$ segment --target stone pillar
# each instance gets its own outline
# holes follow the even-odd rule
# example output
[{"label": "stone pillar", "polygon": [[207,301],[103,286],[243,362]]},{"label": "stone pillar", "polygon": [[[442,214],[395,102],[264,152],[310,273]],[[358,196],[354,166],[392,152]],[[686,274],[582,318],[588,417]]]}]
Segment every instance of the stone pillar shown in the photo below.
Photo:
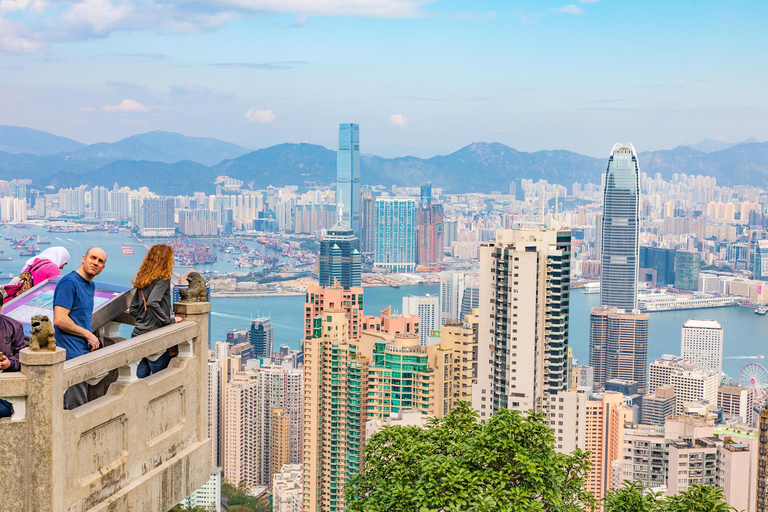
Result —
[{"label": "stone pillar", "polygon": [[63,365],[66,353],[65,349],[58,347],[53,351],[32,351],[28,348],[22,349],[20,353],[21,372],[28,377],[28,392],[26,408],[26,420],[30,426],[27,446],[18,448],[29,450],[29,478],[27,484],[27,510],[38,512],[57,512],[64,509],[64,487],[66,462],[62,445],[63,419]]},{"label": "stone pillar", "polygon": [[193,321],[197,323],[197,335],[189,347],[179,346],[179,358],[192,357],[191,364],[195,365],[199,376],[200,394],[201,398],[197,421],[198,442],[208,438],[208,354],[210,348],[209,333],[209,324],[210,302],[178,302],[173,305],[174,313],[187,321]]}]

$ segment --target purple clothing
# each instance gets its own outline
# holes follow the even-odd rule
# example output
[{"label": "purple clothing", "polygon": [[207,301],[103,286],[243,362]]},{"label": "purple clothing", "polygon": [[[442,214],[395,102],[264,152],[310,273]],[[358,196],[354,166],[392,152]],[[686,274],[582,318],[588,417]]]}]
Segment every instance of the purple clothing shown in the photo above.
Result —
[{"label": "purple clothing", "polygon": [[21,367],[19,361],[19,353],[26,345],[23,328],[21,324],[17,321],[4,315],[0,315],[0,350],[9,360],[11,364],[4,372],[19,371]]}]

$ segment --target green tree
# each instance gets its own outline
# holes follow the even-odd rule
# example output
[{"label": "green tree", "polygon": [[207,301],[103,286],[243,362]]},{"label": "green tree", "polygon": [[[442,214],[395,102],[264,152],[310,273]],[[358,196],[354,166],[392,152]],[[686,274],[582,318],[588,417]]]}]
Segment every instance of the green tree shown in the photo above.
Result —
[{"label": "green tree", "polygon": [[541,414],[499,410],[484,424],[477,422],[477,414],[468,403],[462,402],[445,418],[432,420],[427,428],[409,427],[386,428],[371,438],[365,449],[365,461],[359,474],[352,477],[344,491],[348,512],[490,512],[502,511],[573,512],[594,509],[594,498],[583,488],[591,466],[587,454],[579,450],[570,455],[556,454],[554,434]]},{"label": "green tree", "polygon": [[693,485],[688,490],[669,497],[644,489],[638,482],[630,483],[625,481],[622,488],[609,491],[605,498],[605,512],[728,512],[737,510],[726,503],[723,490],[711,486]]},{"label": "green tree", "polygon": [[724,491],[718,488],[694,484],[688,490],[673,496],[667,498],[667,502],[663,510],[666,512],[726,512],[735,511],[736,509],[727,504],[725,500]]},{"label": "green tree", "polygon": [[233,485],[228,479],[222,478],[222,499],[231,512],[270,512],[272,508],[269,499],[262,497],[254,497],[249,495],[250,488],[245,480],[241,481],[237,486]]},{"label": "green tree", "polygon": [[607,493],[604,499],[604,512],[657,512],[662,510],[663,500],[660,494],[651,491],[647,491],[639,482],[633,482],[625,481],[621,488],[612,490]]}]

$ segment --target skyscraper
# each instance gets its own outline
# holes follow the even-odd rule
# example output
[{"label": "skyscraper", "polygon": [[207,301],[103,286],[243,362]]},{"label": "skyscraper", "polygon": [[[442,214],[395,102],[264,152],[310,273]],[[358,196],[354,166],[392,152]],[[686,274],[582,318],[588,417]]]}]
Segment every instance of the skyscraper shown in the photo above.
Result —
[{"label": "skyscraper", "polygon": [[719,376],[722,369],[723,335],[723,328],[717,321],[713,320],[690,319],[683,324],[681,339],[681,357],[690,360],[699,367],[713,371]]},{"label": "skyscraper", "polygon": [[383,420],[406,409],[415,408],[423,414],[444,417],[459,400],[466,400],[473,374],[474,328],[457,327],[447,332],[446,343],[421,347],[417,334],[408,334],[399,329],[395,332],[374,332],[366,329],[358,339],[349,338],[347,310],[326,307],[324,311],[311,319],[312,334],[304,340],[306,384],[304,388],[305,403],[303,498],[303,511],[308,512],[340,512],[344,510],[344,483],[359,470],[365,443],[366,421]]},{"label": "skyscraper", "polygon": [[146,197],[141,202],[138,219],[135,223],[139,228],[141,236],[154,237],[172,236],[176,233],[175,224],[175,202],[173,197]]},{"label": "skyscraper", "polygon": [[642,393],[647,393],[648,329],[649,316],[647,313],[629,312],[610,307],[600,307],[591,309],[590,322],[590,357],[589,364],[594,370],[594,384],[597,389],[603,389],[606,380],[615,379],[633,380],[637,382]]},{"label": "skyscraper", "polygon": [[375,208],[375,234],[374,265],[388,269],[392,272],[411,272],[415,270],[416,264],[416,245],[417,213],[416,202],[412,199],[381,197],[376,199]]},{"label": "skyscraper", "polygon": [[374,250],[375,224],[375,201],[369,188],[363,194],[361,202],[361,228],[360,249],[361,253],[372,254]]},{"label": "skyscraper", "polygon": [[696,291],[698,284],[698,278],[701,259],[701,254],[697,251],[677,251],[675,257],[675,287],[682,290]]},{"label": "skyscraper", "polygon": [[533,228],[514,230],[498,230],[496,241],[481,245],[480,262],[480,298],[477,384],[473,391],[473,407],[480,412],[480,419],[485,421],[496,408],[543,411],[549,396],[568,388],[567,369],[571,239],[570,232]]},{"label": "skyscraper", "polygon": [[674,387],[676,397],[676,414],[684,414],[687,403],[706,402],[708,410],[716,409],[717,405],[718,389],[721,376],[712,371],[698,367],[692,362],[680,357],[664,354],[661,359],[656,359],[650,364],[648,381],[651,389],[656,389],[664,385],[670,385]]},{"label": "skyscraper", "polygon": [[[418,243],[417,258],[418,263],[424,265],[428,265],[442,262],[444,253],[443,212],[443,204],[431,204],[431,197],[429,197],[429,206],[422,206],[419,210],[419,220],[417,236]],[[422,205],[426,201],[422,195]]]},{"label": "skyscraper", "polygon": [[[302,460],[303,426],[303,369],[294,369],[287,366],[273,364],[257,368],[235,372],[225,386],[226,408],[224,424],[224,451],[223,464],[225,476],[233,481],[245,480],[251,485],[271,485],[273,475],[287,462],[296,463]],[[273,454],[277,459],[273,465]]]},{"label": "skyscraper", "polygon": [[460,314],[462,298],[464,294],[466,274],[460,272],[446,271],[441,273],[440,297],[441,307],[441,317],[440,321],[441,325],[445,325],[446,323],[459,322],[462,318]]},{"label": "skyscraper", "polygon": [[338,220],[350,226],[356,236],[360,237],[360,203],[361,199],[360,188],[359,124],[339,124],[339,147],[337,155],[337,184],[336,201],[341,207],[341,216]]},{"label": "skyscraper", "polygon": [[421,202],[420,203],[421,208],[428,208],[432,203],[432,186],[430,182],[421,186],[420,197]]},{"label": "skyscraper", "polygon": [[255,358],[270,358],[272,353],[273,345],[273,330],[269,316],[252,320],[249,332],[249,340],[253,348]]},{"label": "skyscraper", "polygon": [[639,173],[637,157],[634,147],[628,143],[617,143],[612,150],[605,175],[605,184],[601,236],[601,305],[632,311],[637,309],[638,242],[639,226]]},{"label": "skyscraper", "polygon": [[589,452],[589,457],[592,467],[585,486],[587,490],[591,492],[599,502],[611,488],[611,475],[612,463],[623,460],[623,437],[625,422],[632,422],[632,412],[624,403],[622,393],[607,391],[601,395],[594,395],[586,404],[586,420],[585,451]]},{"label": "skyscraper", "polygon": [[323,287],[334,285],[334,279],[338,280],[339,284],[345,288],[361,286],[361,256],[359,248],[360,244],[359,240],[348,226],[340,222],[330,230],[320,243],[320,252],[318,261],[319,279],[319,285]]},{"label": "skyscraper", "polygon": [[433,332],[440,331],[440,315],[439,298],[435,296],[419,296],[409,295],[402,298],[402,310],[404,314],[417,315],[420,320],[420,328],[419,332],[420,338],[420,346],[430,345],[430,341],[437,342],[441,341],[436,336],[434,340],[430,340]]}]

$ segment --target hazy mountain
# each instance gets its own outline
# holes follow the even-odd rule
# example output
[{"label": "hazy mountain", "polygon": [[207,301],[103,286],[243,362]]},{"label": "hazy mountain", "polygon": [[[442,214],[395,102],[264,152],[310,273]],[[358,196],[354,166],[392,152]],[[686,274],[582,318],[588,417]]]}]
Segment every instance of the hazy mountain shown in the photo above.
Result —
[{"label": "hazy mountain", "polygon": [[708,138],[697,144],[688,146],[698,151],[708,153],[725,150],[738,144],[744,144],[748,143],[759,142],[756,138],[752,137],[740,143],[730,143]]},{"label": "hazy mountain", "polygon": [[[573,182],[599,179],[602,166],[601,160],[566,151],[544,151],[533,153],[523,153],[498,143],[475,143],[449,155],[434,157],[426,160],[415,157],[405,157],[390,159],[367,155],[361,156],[361,180],[363,184],[392,184],[400,186],[417,186],[428,181],[448,191],[508,191],[510,181],[525,178],[537,180],[541,178],[569,184]],[[250,188],[258,189],[270,184],[277,186],[289,184],[303,186],[308,182],[331,183],[336,180],[336,153],[324,147],[310,144],[283,144],[253,152],[233,160],[224,162],[214,167],[217,173],[244,180]]]},{"label": "hazy mountain", "polygon": [[304,143],[297,144],[291,143],[285,143],[263,149],[257,150],[234,159],[223,162],[213,167],[214,171],[218,174],[225,174],[233,178],[243,180],[246,187],[253,189],[261,189],[271,185],[278,186],[297,185],[303,188],[306,182],[315,182],[327,184],[336,180],[336,152],[319,145]]},{"label": "hazy mountain", "polygon": [[673,173],[698,174],[716,177],[719,185],[729,186],[744,185],[768,186],[768,142],[738,144],[724,150],[708,153],[695,150],[688,146],[680,146],[671,150],[667,150],[641,153],[638,157],[641,170],[652,176],[656,173],[660,173],[664,179],[670,179]]},{"label": "hazy mountain", "polygon": [[13,154],[18,154],[25,153],[33,155],[50,155],[66,151],[75,151],[86,145],[68,138],[54,135],[46,132],[23,127],[0,125],[0,151]]},{"label": "hazy mountain", "polygon": [[176,133],[160,131],[154,131],[125,138],[113,143],[98,143],[70,152],[60,155],[73,160],[87,159],[120,160],[141,160],[173,163],[187,160],[200,163],[209,166],[215,165],[224,160],[234,158],[246,154],[248,150],[237,145],[212,138],[189,137]]},{"label": "hazy mountain", "polygon": [[74,161],[54,155],[45,155],[41,156],[28,154],[15,154],[0,152],[0,179],[9,180],[23,178],[30,179],[37,183],[44,182],[46,177],[63,172],[78,174],[96,169],[105,165],[105,160],[86,159]]},{"label": "hazy mountain", "polygon": [[214,180],[216,175],[211,168],[195,162],[185,161],[170,164],[161,162],[119,160],[108,164],[95,170],[84,173],[60,172],[45,179],[44,186],[52,185],[55,189],[74,187],[85,184],[90,187],[97,186],[103,186],[111,189],[115,183],[135,189],[146,186],[152,191],[161,195],[175,195],[190,194],[196,191],[202,191],[210,194],[215,192]]},{"label": "hazy mountain", "polygon": [[[262,189],[271,186],[297,185],[301,190],[314,183],[330,185],[336,180],[336,152],[319,145],[307,144],[282,144],[250,152],[239,146],[214,139],[194,138],[167,132],[151,132],[124,139],[115,143],[101,143],[54,155],[14,154],[0,151],[0,179],[29,178],[38,187],[65,187],[83,184],[112,187],[114,183],[135,188],[146,186],[160,194],[178,194],[199,191],[214,192],[214,176],[224,174],[244,181],[248,189]],[[361,180],[363,184],[417,186],[429,181],[448,192],[470,191],[475,192],[508,191],[510,181],[543,179],[568,186],[577,181],[599,183],[607,159],[595,158],[564,150],[521,152],[500,143],[476,142],[449,154],[424,159],[413,156],[390,158],[368,155],[361,155]],[[768,186],[768,142],[747,142],[712,152],[701,151],[692,146],[680,146],[670,150],[644,152],[639,155],[640,170],[650,175],[659,173],[667,180],[675,173],[713,175],[721,185],[732,186],[738,184]],[[0,144],[13,140],[8,134],[23,134],[26,129],[0,126]],[[30,129],[37,141],[51,140],[51,147],[68,140]],[[38,143],[36,150],[45,153],[53,151]],[[710,150],[714,146],[696,145]]]}]

